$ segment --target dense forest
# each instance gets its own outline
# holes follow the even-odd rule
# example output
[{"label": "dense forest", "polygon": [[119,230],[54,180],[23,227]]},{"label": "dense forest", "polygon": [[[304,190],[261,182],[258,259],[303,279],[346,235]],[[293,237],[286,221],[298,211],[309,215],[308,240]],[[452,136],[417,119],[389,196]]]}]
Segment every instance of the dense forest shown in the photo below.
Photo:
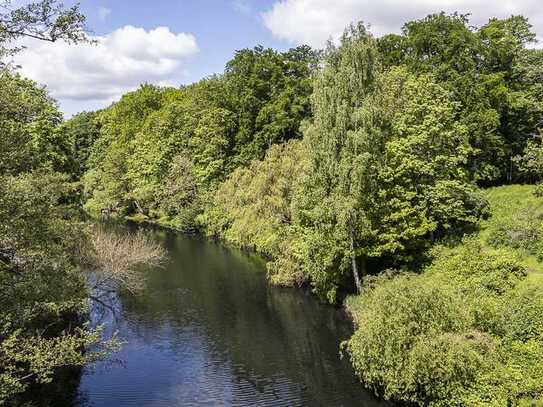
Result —
[{"label": "dense forest", "polygon": [[[319,51],[303,45],[283,52],[259,47],[237,51],[222,73],[176,89],[145,84],[102,111],[81,113],[65,121],[45,89],[18,74],[16,68],[3,64],[0,80],[0,405],[34,383],[51,381],[59,366],[84,364],[99,357],[116,343],[100,343],[100,333],[85,326],[89,287],[84,271],[94,241],[86,225],[86,218],[115,217],[156,224],[187,233],[200,233],[232,245],[264,255],[271,284],[308,287],[323,301],[336,305],[344,301],[357,327],[354,335],[342,348],[362,382],[383,398],[433,406],[536,405],[543,402],[543,190],[537,185],[543,178],[543,51],[533,47],[536,38],[526,17],[491,20],[475,29],[466,15],[438,13],[405,24],[401,33],[375,38],[363,23],[348,26],[340,40]],[[16,50],[8,45],[25,33],[29,19],[41,17],[39,37],[85,42],[80,10],[55,8],[56,2],[46,1],[17,13],[0,15],[0,43],[5,57]],[[81,352],[90,346],[100,344],[98,352]]]}]

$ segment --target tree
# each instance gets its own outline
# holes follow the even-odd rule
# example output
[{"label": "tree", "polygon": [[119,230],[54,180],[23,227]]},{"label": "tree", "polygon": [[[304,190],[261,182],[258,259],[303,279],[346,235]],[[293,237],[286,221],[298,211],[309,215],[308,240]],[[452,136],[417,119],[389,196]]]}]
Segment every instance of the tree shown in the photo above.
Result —
[{"label": "tree", "polygon": [[49,383],[57,369],[64,366],[81,366],[102,356],[104,351],[115,344],[111,342],[103,342],[99,330],[91,330],[85,323],[84,316],[87,310],[88,300],[84,276],[79,269],[80,253],[85,249],[85,235],[75,216],[77,212],[70,204],[74,188],[68,181],[66,176],[48,173],[33,172],[16,176],[0,174],[0,403],[6,402],[25,390],[30,383]]},{"label": "tree", "polygon": [[[0,64],[0,200],[0,404],[9,403],[18,404],[17,395],[26,390],[31,383],[49,383],[58,369],[65,366],[82,366],[102,356],[115,343],[102,341],[100,330],[92,330],[83,322],[88,305],[85,280],[78,266],[85,243],[85,236],[77,219],[78,210],[72,206],[78,188],[57,172],[69,172],[69,165],[73,152],[69,137],[57,130],[62,118],[55,103],[44,89],[12,72],[3,60]],[[10,0],[2,0],[0,4],[0,59],[10,55],[21,48],[9,46],[15,41],[28,36],[38,40],[79,42],[87,39],[83,29],[84,18],[76,6],[66,10],[54,0],[45,0],[14,8]]]},{"label": "tree", "polygon": [[272,146],[263,160],[254,160],[249,166],[236,169],[216,190],[211,203],[207,205],[201,219],[207,234],[223,239],[227,243],[240,247],[254,249],[271,260],[268,264],[268,274],[271,281],[276,284],[290,286],[303,283],[305,279],[301,267],[286,261],[277,262],[282,253],[291,252],[296,234],[292,211],[292,202],[298,182],[305,168],[305,152],[300,140],[293,140]]},{"label": "tree", "polygon": [[62,123],[57,130],[63,140],[70,143],[70,154],[69,161],[67,165],[67,172],[71,174],[74,179],[80,179],[89,166],[87,162],[91,154],[93,145],[100,135],[100,125],[98,119],[99,112],[83,112],[73,116],[72,118]]},{"label": "tree", "polygon": [[519,171],[527,180],[539,183],[543,180],[543,134],[542,134],[527,142],[523,155],[515,156],[515,161]]},{"label": "tree", "polygon": [[157,266],[161,264],[165,257],[164,249],[158,244],[150,240],[146,235],[141,232],[134,234],[122,234],[106,231],[96,226],[93,231],[91,240],[93,249],[91,261],[94,273],[91,285],[91,298],[101,303],[104,297],[109,297],[110,293],[119,290],[125,290],[133,294],[145,287],[145,279],[138,271],[138,267],[147,266]]},{"label": "tree", "polygon": [[[84,42],[89,40],[86,34],[84,24],[86,19],[79,9],[79,4],[66,9],[56,0],[43,0],[29,3],[17,8],[13,7],[12,0],[0,0],[0,60],[18,51],[20,47],[9,48],[9,45],[25,37],[45,41],[54,42],[58,40],[62,40],[72,43]],[[0,61],[0,69],[5,65]]]},{"label": "tree", "polygon": [[401,264],[409,263],[433,239],[475,223],[484,211],[484,201],[478,197],[463,166],[467,161],[471,151],[466,127],[456,120],[458,107],[447,90],[437,84],[430,74],[412,75],[404,67],[382,72],[376,42],[360,24],[346,33],[340,47],[329,51],[325,66],[317,80],[312,100],[314,117],[304,132],[309,165],[295,204],[295,218],[304,231],[301,235],[308,246],[303,265],[317,293],[333,302],[339,287],[345,284],[346,271],[351,270],[352,279],[359,292],[362,285],[361,279],[367,272],[367,261]]},{"label": "tree", "polygon": [[307,263],[308,273],[317,292],[331,302],[335,301],[338,280],[337,273],[346,268],[346,262],[348,258],[357,289],[361,288],[355,249],[355,235],[359,230],[366,234],[372,233],[365,211],[360,205],[362,198],[371,187],[367,182],[371,177],[373,156],[360,149],[358,143],[367,141],[357,137],[357,132],[365,125],[355,117],[357,111],[374,89],[376,77],[379,67],[379,59],[376,42],[363,24],[349,28],[342,37],[341,47],[337,49],[330,45],[324,68],[317,78],[312,98],[313,118],[312,124],[305,129],[304,136],[309,158],[308,174],[302,189],[300,216],[302,224],[307,224],[312,231],[308,236],[310,241]]},{"label": "tree", "polygon": [[195,172],[195,166],[193,160],[186,154],[179,154],[172,159],[171,165],[166,176],[161,180],[161,187],[156,190],[155,200],[157,203],[157,215],[161,223],[175,229],[187,232],[196,230],[199,225],[198,216],[201,212],[203,206],[202,185]]},{"label": "tree", "polygon": [[[197,83],[177,89],[162,89],[146,86],[135,92],[125,95],[119,102],[99,113],[100,136],[94,145],[85,177],[85,188],[88,198],[85,208],[94,213],[113,208],[125,215],[141,217],[186,230],[195,229],[195,215],[203,211],[201,195],[211,194],[237,167],[249,165],[252,160],[263,158],[266,151],[273,144],[301,137],[299,129],[300,122],[309,115],[309,95],[311,91],[311,77],[319,55],[308,47],[298,47],[282,53],[260,47],[238,51],[228,63],[224,75],[207,78]],[[161,189],[165,182],[170,192],[176,189],[172,184],[171,173],[180,169],[173,167],[174,157],[190,157],[191,174],[197,184],[198,195],[189,203],[184,196],[167,198],[169,202],[184,202],[185,208],[178,207],[179,213],[172,213],[171,209],[176,205],[162,205],[158,198],[163,195]],[[187,222],[189,213],[193,222]]]},{"label": "tree", "polygon": [[492,19],[484,26],[477,30],[469,26],[468,16],[456,14],[448,15],[441,13],[428,16],[423,19],[405,23],[402,35],[388,35],[378,40],[385,66],[405,65],[413,73],[431,73],[442,86],[451,91],[454,100],[459,103],[459,120],[467,127],[472,151],[466,166],[474,180],[481,184],[511,181],[514,176],[511,171],[511,158],[520,153],[529,138],[536,133],[543,117],[543,110],[533,80],[535,57],[525,58],[533,52],[526,49],[535,37],[526,18],[517,15],[503,20]]},{"label": "tree", "polygon": [[127,94],[109,108],[102,111],[97,120],[101,127],[100,136],[93,145],[91,154],[88,161],[89,169],[84,177],[85,189],[88,199],[86,206],[88,210],[98,212],[103,209],[117,208],[129,212],[134,211],[134,202],[128,169],[128,164],[135,147],[134,140],[149,115],[161,108],[166,90],[150,85],[144,85],[138,90]]},{"label": "tree", "polygon": [[61,121],[61,115],[56,106],[45,90],[32,81],[6,71],[0,71],[0,98],[3,102],[0,107],[0,131],[2,135],[0,142],[0,173],[13,175],[39,168],[45,168],[61,172],[65,169],[70,157],[71,147],[67,139],[57,132],[57,127]]},{"label": "tree", "polygon": [[513,16],[506,19],[492,19],[477,31],[482,45],[481,57],[484,62],[481,69],[484,74],[500,78],[498,83],[503,89],[496,93],[492,105],[500,115],[500,125],[496,133],[503,139],[503,153],[502,174],[505,173],[505,179],[510,182],[520,174],[513,174],[512,161],[515,156],[521,154],[529,140],[538,133],[538,127],[543,124],[543,105],[533,75],[537,71],[542,72],[541,59],[533,58],[531,54],[537,54],[542,52],[526,49],[527,46],[536,42],[536,36],[526,17],[520,16]]},{"label": "tree", "polygon": [[228,108],[237,115],[237,130],[235,136],[234,151],[235,157],[234,166],[245,165],[254,159],[262,159],[267,148],[274,144],[302,137],[299,128],[300,122],[310,114],[311,78],[319,57],[318,53],[307,46],[301,46],[282,53],[258,46],[253,49],[245,49],[237,52],[232,60],[227,63],[224,76],[226,90],[228,97]]}]

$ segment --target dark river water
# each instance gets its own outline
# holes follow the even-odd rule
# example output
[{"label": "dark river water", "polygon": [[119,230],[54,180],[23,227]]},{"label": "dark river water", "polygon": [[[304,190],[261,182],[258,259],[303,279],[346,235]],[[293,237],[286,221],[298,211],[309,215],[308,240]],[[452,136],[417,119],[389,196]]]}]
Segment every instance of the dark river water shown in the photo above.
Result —
[{"label": "dark river water", "polygon": [[298,289],[284,289],[271,287],[266,283],[264,262],[256,256],[225,248],[219,244],[202,239],[163,232],[148,232],[154,234],[168,250],[169,258],[164,267],[147,271],[148,285],[142,295],[120,297],[116,316],[94,310],[93,318],[106,324],[106,335],[116,330],[124,344],[121,351],[112,355],[109,359],[84,369],[70,405],[94,407],[152,406],[384,406],[359,384],[347,360],[340,360],[339,342],[348,337],[352,328],[339,310],[320,304],[313,296]]}]

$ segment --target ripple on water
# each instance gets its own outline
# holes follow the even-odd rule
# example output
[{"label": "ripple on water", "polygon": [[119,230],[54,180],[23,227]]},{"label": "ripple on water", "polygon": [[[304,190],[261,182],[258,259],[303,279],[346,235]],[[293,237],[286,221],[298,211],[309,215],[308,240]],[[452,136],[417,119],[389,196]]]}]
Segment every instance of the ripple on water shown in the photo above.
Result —
[{"label": "ripple on water", "polygon": [[121,298],[118,318],[104,318],[109,333],[116,330],[126,343],[118,354],[83,371],[79,388],[78,405],[92,407],[165,406],[357,406],[373,407],[381,405],[357,381],[348,363],[339,359],[339,343],[349,332],[349,326],[337,310],[320,304],[311,296],[296,290],[270,288],[265,281],[265,269],[260,259],[202,240],[166,234],[156,234],[170,251],[170,262],[165,268],[150,270],[148,286],[142,296]]}]

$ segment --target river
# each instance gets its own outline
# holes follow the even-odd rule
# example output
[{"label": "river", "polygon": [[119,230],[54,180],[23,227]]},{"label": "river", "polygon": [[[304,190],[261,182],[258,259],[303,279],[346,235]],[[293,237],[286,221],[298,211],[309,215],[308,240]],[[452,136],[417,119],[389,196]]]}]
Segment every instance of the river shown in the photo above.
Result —
[{"label": "river", "polygon": [[358,382],[347,360],[340,360],[339,343],[350,335],[350,324],[340,310],[319,303],[312,295],[301,290],[272,287],[266,283],[264,262],[257,256],[226,248],[220,244],[197,237],[190,237],[163,231],[149,231],[167,247],[168,259],[163,267],[144,271],[148,278],[147,287],[140,296],[120,296],[115,315],[105,309],[95,309],[92,314],[93,321],[105,324],[106,336],[116,331],[124,344],[120,352],[111,355],[108,359],[83,369],[72,399],[64,404],[84,407],[165,406],[384,406]]}]

